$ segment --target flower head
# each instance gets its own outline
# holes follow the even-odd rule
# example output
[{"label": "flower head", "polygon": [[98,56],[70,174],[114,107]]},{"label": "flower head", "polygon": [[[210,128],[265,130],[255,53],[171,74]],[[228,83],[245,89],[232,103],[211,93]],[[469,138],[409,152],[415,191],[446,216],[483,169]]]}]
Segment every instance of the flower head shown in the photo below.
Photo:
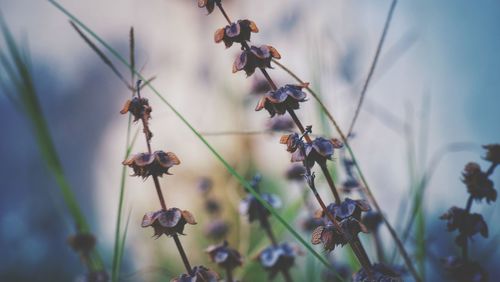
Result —
[{"label": "flower head", "polygon": [[295,133],[288,135],[281,136],[280,143],[287,145],[287,151],[292,152],[291,162],[303,162],[305,166],[312,168],[315,163],[322,164],[326,162],[326,160],[332,160],[335,149],[342,148],[342,143],[337,139],[327,139],[322,137],[318,137],[310,143],[306,143],[301,140],[297,133]]},{"label": "flower head", "polygon": [[150,176],[157,176],[161,177],[164,173],[170,175],[169,170],[172,166],[180,164],[180,161],[174,153],[170,152],[165,153],[164,151],[156,151],[153,153],[139,153],[124,161],[122,164],[128,166],[132,168],[134,172],[134,176],[141,176],[142,178],[146,178]]},{"label": "flower head", "polygon": [[221,0],[198,0],[198,7],[201,8],[206,8],[208,12],[208,14],[212,13],[214,9],[216,4],[220,4],[221,2]]},{"label": "flower head", "polygon": [[171,208],[166,210],[161,210],[153,212],[149,212],[144,215],[142,222],[142,227],[147,227],[151,226],[154,230],[154,236],[159,237],[164,234],[167,236],[172,236],[176,234],[184,235],[183,232],[184,228],[187,223],[192,225],[197,224],[193,216],[189,211],[185,210],[181,210],[177,208]]},{"label": "flower head", "polygon": [[268,271],[271,279],[275,277],[277,273],[282,271],[286,271],[293,266],[295,258],[297,254],[297,250],[288,244],[286,243],[282,243],[278,245],[272,245],[266,248],[260,252],[257,258],[258,260],[264,268],[264,269]]},{"label": "flower head", "polygon": [[487,144],[489,145],[484,145],[483,148],[487,150],[486,155],[484,158],[485,160],[489,161],[494,164],[500,164],[500,144]]},{"label": "flower head", "polygon": [[477,163],[471,162],[466,165],[462,174],[463,178],[462,180],[464,184],[466,184],[468,192],[473,198],[477,200],[482,200],[484,197],[488,203],[492,201],[496,201],[497,193],[493,186],[493,182],[489,179],[487,174],[481,170],[480,166]]},{"label": "flower head", "polygon": [[361,282],[368,281],[373,282],[402,282],[403,280],[400,273],[391,267],[385,264],[381,263],[375,263],[372,268],[372,279],[368,274],[364,268],[357,272],[358,273],[353,274],[352,281],[357,282]]},{"label": "flower head", "polygon": [[[369,204],[364,200],[353,200],[349,198],[345,198],[345,199],[341,204],[332,203],[327,206],[327,210],[336,217],[336,219],[340,221],[347,218],[351,217],[359,221],[361,220],[361,213],[371,210]],[[317,210],[317,216],[325,219],[325,220],[329,221],[328,217],[325,214],[323,210]]]},{"label": "flower head", "polygon": [[227,48],[231,47],[233,43],[242,43],[250,40],[251,33],[257,33],[259,30],[256,25],[254,21],[246,20],[239,20],[235,23],[232,23],[223,28],[217,29],[214,35],[214,40],[217,44],[223,41],[226,47]]},{"label": "flower head", "polygon": [[120,112],[121,114],[125,114],[128,112],[130,112],[134,118],[134,122],[139,120],[140,119],[147,121],[147,120],[151,118],[150,114],[152,110],[152,109],[149,105],[148,99],[144,98],[135,97],[131,100],[127,100],[125,104]]},{"label": "flower head", "polygon": [[441,260],[444,268],[448,273],[448,274],[454,281],[467,282],[483,282],[488,281],[487,273],[478,263],[464,260],[463,258],[453,256],[449,256]]},{"label": "flower head", "polygon": [[[248,216],[249,223],[255,220],[259,220],[262,216],[266,217],[270,215],[270,213],[252,194],[248,194],[246,198],[241,201],[239,207],[240,213]],[[281,207],[281,201],[277,195],[270,194],[266,193],[262,193],[260,196],[270,205],[274,208],[278,208]]]},{"label": "flower head", "polygon": [[217,245],[213,245],[207,248],[206,252],[208,253],[212,261],[219,265],[221,267],[227,269],[233,269],[237,267],[242,265],[243,261],[242,257],[238,251],[234,249],[229,247],[227,241],[225,241],[221,244]]},{"label": "flower head", "polygon": [[233,66],[233,73],[244,70],[247,75],[248,76],[252,75],[255,71],[256,68],[269,68],[271,67],[270,63],[273,58],[278,59],[282,57],[275,48],[271,46],[267,45],[263,45],[259,47],[255,46],[251,46],[248,50],[244,50],[235,60]]},{"label": "flower head", "polygon": [[357,220],[352,217],[351,218],[347,218],[339,222],[340,230],[335,227],[331,221],[329,221],[318,227],[312,232],[311,239],[311,243],[315,245],[322,244],[326,252],[327,251],[333,251],[337,245],[341,245],[342,246],[355,239],[358,233],[362,232],[366,233],[368,232],[365,226]]},{"label": "flower head", "polygon": [[306,101],[306,93],[302,91],[302,89],[308,87],[308,83],[298,85],[294,85],[288,84],[274,91],[269,92],[261,98],[255,109],[257,112],[265,108],[273,118],[277,114],[282,115],[289,109],[299,109],[299,102],[303,102]]},{"label": "flower head", "polygon": [[469,214],[466,210],[456,207],[452,207],[445,213],[439,218],[443,220],[447,220],[447,228],[449,232],[456,230],[460,231],[458,236],[457,236],[455,241],[457,245],[462,246],[466,243],[467,238],[470,238],[476,234],[480,234],[487,239],[488,235],[488,228],[486,223],[483,218],[480,214]]},{"label": "flower head", "polygon": [[215,272],[203,266],[195,266],[192,270],[192,274],[188,274],[186,273],[182,274],[178,277],[171,280],[171,282],[217,282],[219,279],[219,275]]}]

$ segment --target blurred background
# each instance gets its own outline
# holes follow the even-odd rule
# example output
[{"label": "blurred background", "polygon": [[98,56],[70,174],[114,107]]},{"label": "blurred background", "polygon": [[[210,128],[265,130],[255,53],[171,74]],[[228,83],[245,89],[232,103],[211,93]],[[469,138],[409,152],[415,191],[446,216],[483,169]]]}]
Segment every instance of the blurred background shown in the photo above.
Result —
[{"label": "blurred background", "polygon": [[[500,142],[500,79],[500,33],[500,4],[496,1],[440,1],[424,0],[398,3],[351,142],[362,169],[389,220],[401,231],[412,189],[430,166],[433,175],[423,195],[427,281],[444,277],[437,259],[459,252],[439,215],[453,205],[464,206],[468,196],[460,178],[464,165],[472,160],[486,167],[480,145]],[[132,1],[73,1],[61,0],[62,4],[122,54],[128,57],[128,33],[131,26],[135,28],[137,65],[147,77],[157,76],[153,84],[236,169],[248,178],[258,171],[264,178],[260,189],[282,195],[283,213],[298,227],[307,212],[297,206],[305,185],[287,182],[284,175],[290,164],[290,156],[278,142],[280,134],[267,131],[270,120],[267,113],[253,111],[261,93],[254,92],[260,73],[248,78],[242,73],[231,74],[232,62],[239,51],[237,47],[227,49],[213,42],[213,32],[227,23],[217,11],[209,16],[192,1],[170,0]],[[111,265],[120,180],[128,120],[118,112],[131,93],[83,41],[70,25],[67,18],[46,1],[0,0],[0,14],[22,46],[30,50],[34,79],[44,113],[66,173],[85,215],[89,218],[106,266]],[[391,1],[304,1],[224,0],[224,5],[232,18],[250,19],[256,22],[261,32],[252,36],[252,43],[273,45],[282,54],[281,61],[319,93],[343,130],[347,130],[379,40]],[[0,281],[71,281],[84,272],[78,258],[65,243],[73,228],[52,176],[44,165],[27,119],[4,96],[0,95],[1,138],[0,243]],[[266,277],[252,258],[266,243],[257,227],[238,214],[238,205],[245,192],[207,149],[150,90],[142,92],[152,106],[153,148],[175,152],[183,163],[171,170],[175,174],[161,180],[168,205],[191,210],[199,225],[188,226],[182,239],[194,264],[203,264],[215,268],[203,251],[212,242],[203,232],[213,220],[203,209],[204,197],[197,189],[200,177],[209,177],[214,183],[212,193],[222,204],[222,217],[230,223],[228,241],[246,256],[246,266],[235,273],[245,281],[258,281]],[[122,275],[124,281],[166,281],[184,271],[171,239],[151,240],[152,230],[139,227],[143,213],[160,208],[152,182],[128,177],[123,212],[131,211]],[[490,239],[477,239],[471,245],[471,256],[482,264],[493,278],[499,274],[498,232],[499,208],[494,204],[474,205],[473,211],[482,213],[490,228]],[[313,124],[315,134],[339,137],[311,98],[297,113],[305,124]],[[299,258],[292,272],[298,281],[314,281],[311,272],[321,272],[321,266],[308,255]],[[276,67],[269,72],[278,84],[294,83],[293,79]],[[388,254],[393,253],[394,245],[383,227],[383,242]],[[297,243],[278,223],[273,221],[280,238]],[[146,151],[143,138],[139,138],[131,152]],[[330,197],[325,181],[320,178],[319,189],[323,197]],[[337,154],[338,182],[346,178]],[[411,254],[414,249],[414,235],[410,235],[407,246]],[[346,264],[343,253],[339,250],[335,260]],[[128,69],[116,62],[120,71],[128,76]],[[492,178],[497,184],[500,178],[497,172]],[[133,125],[133,132],[142,126]]]}]

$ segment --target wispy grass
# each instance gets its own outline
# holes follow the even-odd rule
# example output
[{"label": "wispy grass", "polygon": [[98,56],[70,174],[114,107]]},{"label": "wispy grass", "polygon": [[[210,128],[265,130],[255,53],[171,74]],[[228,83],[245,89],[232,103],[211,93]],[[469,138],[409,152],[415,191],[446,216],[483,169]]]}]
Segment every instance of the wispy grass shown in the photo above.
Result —
[{"label": "wispy grass", "polygon": [[[0,50],[0,64],[7,78],[0,78],[3,90],[7,96],[26,117],[30,124],[41,154],[49,170],[53,175],[58,185],[60,193],[67,207],[75,226],[77,232],[88,233],[91,231],[88,223],[80,208],[79,204],[69,182],[64,174],[64,170],[52,139],[49,128],[40,104],[30,68],[31,63],[29,59],[27,50],[21,50],[17,45],[8,27],[0,14],[0,25],[7,48]],[[98,252],[94,248],[89,266],[91,271],[103,270],[103,264]]]},{"label": "wispy grass", "polygon": [[[246,181],[244,177],[239,174],[212,146],[174,106],[168,102],[160,92],[149,82],[148,87],[152,92],[156,94],[161,101],[180,119],[183,124],[189,128],[192,132],[209,150],[223,165],[228,171],[234,177],[276,218],[306,249],[327,267],[335,271],[324,257],[315,250],[308,242],[304,240],[292,226],[271,206],[254,190],[250,183]],[[94,32],[80,21],[80,20],[68,11],[61,5],[57,2],[53,0],[47,0],[59,10],[67,16],[111,53],[114,57],[124,65],[132,69],[130,63],[114,49]],[[135,69],[133,71],[139,79],[146,80],[142,74]]]}]

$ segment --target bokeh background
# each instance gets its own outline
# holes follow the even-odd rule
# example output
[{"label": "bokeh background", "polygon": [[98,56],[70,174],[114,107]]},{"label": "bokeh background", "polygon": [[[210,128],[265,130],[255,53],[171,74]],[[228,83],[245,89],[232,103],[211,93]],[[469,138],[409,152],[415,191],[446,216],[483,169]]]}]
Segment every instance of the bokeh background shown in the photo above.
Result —
[{"label": "bokeh background", "polygon": [[[433,171],[433,177],[426,190],[424,202],[429,281],[443,276],[435,259],[458,252],[453,243],[454,235],[446,232],[444,223],[436,218],[452,205],[464,206],[467,195],[459,176],[467,161],[476,161],[483,165],[481,144],[500,142],[500,81],[498,77],[500,70],[500,4],[496,1],[399,1],[357,125],[352,145],[371,187],[390,220],[398,226],[401,202],[407,201],[412,186],[438,152],[451,143],[464,143],[463,149],[445,155]],[[231,74],[231,66],[239,48],[225,49],[213,42],[213,31],[226,23],[218,12],[208,16],[193,0],[107,1],[84,1],[60,1],[63,5],[124,55],[128,53],[128,32],[131,25],[135,28],[137,64],[147,76],[157,76],[154,85],[214,146],[231,164],[249,177],[254,170],[262,173],[266,189],[282,195],[285,208],[300,199],[302,186],[285,181],[283,175],[289,164],[289,156],[278,142],[279,134],[210,135],[227,131],[264,131],[269,120],[267,113],[253,111],[259,97],[250,91],[260,73],[247,79],[243,73]],[[36,85],[43,109],[66,172],[84,212],[89,217],[108,268],[111,261],[122,159],[128,120],[118,113],[130,93],[71,28],[66,17],[45,1],[0,0],[0,15],[31,54]],[[282,61],[319,92],[343,129],[347,130],[378,42],[391,1],[283,1],[233,1],[223,1],[232,18],[249,18],[256,22],[261,31],[251,39],[254,43],[274,45],[282,55]],[[0,95],[1,143],[0,250],[0,281],[71,281],[83,271],[78,259],[64,241],[73,229],[53,178],[44,165],[27,120],[4,96]],[[162,179],[168,205],[191,210],[200,223],[187,228],[186,248],[196,264],[211,265],[203,251],[211,242],[203,237],[203,227],[211,220],[202,210],[203,200],[196,187],[200,177],[211,177],[215,183],[214,192],[224,204],[224,215],[232,224],[229,241],[245,254],[251,254],[262,245],[257,228],[250,226],[236,211],[244,191],[196,137],[150,91],[144,90],[153,108],[152,130],[155,134],[152,147],[175,152],[183,164],[173,169],[174,176]],[[151,240],[152,230],[140,228],[142,214],[159,207],[152,182],[128,178],[124,211],[132,210],[122,273],[126,281],[167,281],[183,271],[173,243],[167,239]],[[490,239],[472,242],[471,256],[480,261],[494,278],[498,273],[498,204],[474,205],[474,211],[483,213],[490,228]],[[311,99],[299,112],[300,117],[318,133],[336,137],[334,129],[322,119],[315,102]],[[308,281],[305,263],[310,259],[306,256],[299,259],[294,273],[299,281]],[[292,79],[277,68],[269,72],[279,84],[291,83]],[[250,280],[255,265],[236,273]],[[388,254],[395,248],[388,235],[383,237]],[[140,137],[133,150],[138,153],[146,148]],[[330,195],[324,182],[319,188],[326,198]],[[290,235],[282,231],[280,237],[293,241]],[[125,75],[128,70],[116,63]],[[492,179],[498,183],[500,179],[497,173]],[[299,225],[300,212],[293,223]]]}]

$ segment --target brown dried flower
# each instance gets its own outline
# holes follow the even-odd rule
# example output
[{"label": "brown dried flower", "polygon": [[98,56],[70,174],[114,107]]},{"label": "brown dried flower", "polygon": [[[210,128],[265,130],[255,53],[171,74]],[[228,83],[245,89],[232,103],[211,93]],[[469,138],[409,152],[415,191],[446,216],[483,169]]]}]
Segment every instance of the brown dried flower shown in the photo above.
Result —
[{"label": "brown dried flower", "polygon": [[372,268],[372,278],[367,274],[365,269],[363,268],[352,276],[352,281],[357,282],[364,282],[368,281],[373,282],[402,282],[401,274],[393,268],[385,264],[381,263],[375,263]]},{"label": "brown dried flower", "polygon": [[209,255],[212,261],[219,265],[221,267],[227,269],[233,269],[237,267],[242,265],[243,261],[242,257],[238,251],[228,246],[228,242],[224,241],[222,244],[209,246],[206,251]]},{"label": "brown dried flower", "polygon": [[486,155],[484,158],[484,159],[493,163],[494,164],[500,164],[500,144],[489,144],[487,145],[483,145],[483,148],[487,150]]},{"label": "brown dried flower", "polygon": [[260,252],[257,258],[266,271],[268,271],[270,275],[270,279],[273,279],[278,272],[287,271],[293,266],[295,258],[297,254],[297,250],[288,244],[286,243],[282,243],[278,245],[272,245],[266,248]]},{"label": "brown dried flower", "polygon": [[480,167],[477,163],[471,162],[466,165],[462,174],[463,178],[462,180],[464,184],[466,184],[468,192],[474,199],[479,200],[486,198],[487,203],[496,201],[497,193],[493,186],[493,182],[488,178],[488,174],[482,171]]},{"label": "brown dried flower", "polygon": [[121,114],[125,114],[128,112],[130,112],[134,118],[134,122],[139,120],[140,119],[144,119],[142,120],[146,121],[151,118],[150,114],[151,114],[152,109],[149,105],[148,99],[144,98],[135,97],[131,100],[127,100],[125,104],[120,112]]},{"label": "brown dried flower", "polygon": [[[287,144],[287,151],[292,152],[291,162],[303,162],[306,167],[312,168],[315,163],[322,164],[328,160],[332,160],[334,150],[343,147],[342,143],[337,139],[327,139],[322,137],[318,137],[310,143],[306,143],[302,142],[298,134],[294,133],[289,135],[285,135],[281,137],[280,142],[282,144]],[[301,147],[303,147],[299,150],[296,150]]]},{"label": "brown dried flower", "polygon": [[137,154],[126,160],[121,163],[124,165],[126,165],[132,168],[134,172],[134,176],[141,176],[142,178],[146,178],[150,176],[157,176],[161,177],[164,173],[165,174],[171,175],[168,170],[175,165],[179,165],[180,161],[174,153],[170,152],[158,151],[153,152],[155,153],[141,153]]},{"label": "brown dried flower", "polygon": [[447,212],[440,216],[440,219],[447,220],[447,228],[449,232],[456,230],[460,231],[458,236],[457,236],[455,241],[457,245],[462,246],[466,243],[467,238],[470,238],[476,234],[479,233],[486,238],[488,237],[488,228],[486,223],[481,215],[476,213],[472,214],[468,213],[466,210],[456,207],[451,207]]},{"label": "brown dried flower", "polygon": [[341,230],[340,231],[335,227],[331,221],[329,221],[325,224],[318,227],[312,232],[311,239],[311,243],[315,245],[319,244],[323,244],[325,251],[333,251],[338,244],[342,246],[355,239],[360,232],[367,233],[368,231],[364,225],[354,218],[350,217],[352,218],[347,218],[339,222]]},{"label": "brown dried flower", "polygon": [[154,235],[157,238],[164,234],[167,236],[171,236],[175,234],[179,234],[184,235],[183,232],[186,223],[193,225],[197,223],[196,222],[193,216],[189,211],[185,210],[181,210],[177,208],[172,208],[165,210],[161,210],[153,212],[149,212],[144,215],[142,222],[142,227],[148,227],[150,226],[154,228]]},{"label": "brown dried flower", "polygon": [[208,12],[208,14],[212,13],[214,9],[216,4],[220,4],[221,2],[221,0],[198,0],[198,7],[201,8],[206,8]]},{"label": "brown dried flower", "polygon": [[172,279],[171,282],[217,282],[219,279],[219,275],[215,272],[203,266],[195,266],[192,270],[192,274],[187,274],[185,273],[176,278]]},{"label": "brown dried flower", "polygon": [[309,83],[303,83],[305,84],[294,85],[288,84],[274,91],[269,92],[260,99],[255,109],[257,112],[265,108],[273,118],[276,114],[283,115],[289,109],[299,109],[299,102],[303,102],[306,101],[306,93],[302,91],[303,88],[308,87]]},{"label": "brown dried flower", "polygon": [[214,40],[217,44],[223,41],[226,47],[227,48],[231,47],[233,43],[242,43],[250,40],[251,33],[257,33],[259,30],[254,21],[246,20],[239,20],[235,23],[230,23],[232,24],[225,26],[227,27],[217,29],[214,35]]},{"label": "brown dried flower", "polygon": [[278,59],[282,57],[275,48],[271,46],[267,45],[263,45],[259,47],[255,46],[251,46],[248,50],[244,50],[236,59],[233,65],[233,73],[244,70],[247,75],[248,76],[252,75],[255,71],[256,68],[269,68],[271,67],[270,63],[273,58]]}]

